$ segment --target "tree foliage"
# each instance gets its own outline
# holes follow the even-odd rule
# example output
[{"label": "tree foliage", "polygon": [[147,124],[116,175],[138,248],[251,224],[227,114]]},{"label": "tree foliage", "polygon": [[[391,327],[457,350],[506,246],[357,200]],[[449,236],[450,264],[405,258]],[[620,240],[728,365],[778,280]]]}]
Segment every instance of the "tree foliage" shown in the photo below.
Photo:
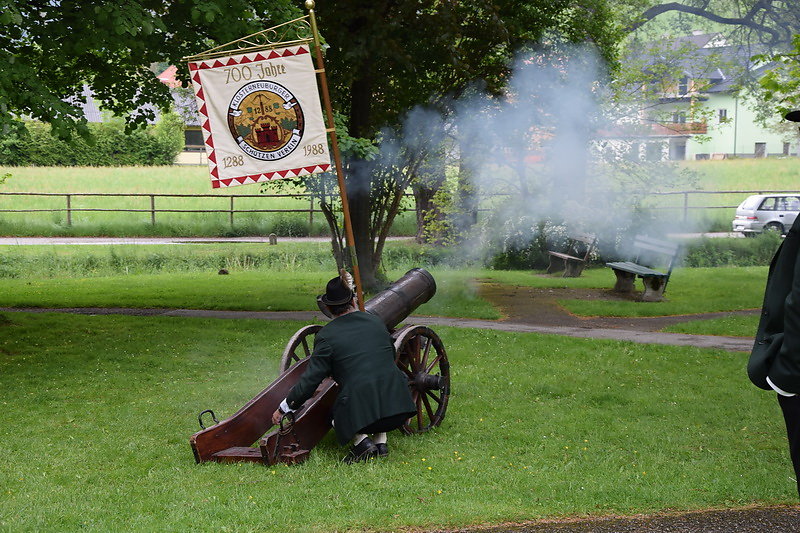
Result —
[{"label": "tree foliage", "polygon": [[168,88],[157,80],[148,67],[153,63],[164,62],[180,65],[183,57],[262,29],[274,21],[283,21],[299,12],[290,0],[134,0],[123,2],[96,0],[32,1],[0,0],[0,103],[0,127],[21,127],[24,116],[52,124],[54,132],[64,138],[76,130],[85,134],[88,130],[79,102],[86,99],[82,94],[84,85],[89,85],[102,108],[127,119],[130,124],[142,124],[155,114],[152,108],[140,108],[149,102],[167,110],[171,103]]},{"label": "tree foliage", "polygon": [[[336,108],[346,116],[350,136],[380,141],[382,154],[370,162],[352,158],[347,162],[348,189],[359,263],[367,287],[375,287],[384,239],[400,205],[399,197],[426,171],[437,166],[429,164],[431,152],[439,149],[436,141],[443,133],[435,128],[427,128],[419,118],[429,112],[437,113],[437,122],[452,111],[452,103],[476,89],[498,96],[503,94],[510,72],[512,59],[524,49],[532,54],[543,48],[554,49],[566,43],[594,43],[603,57],[611,63],[614,57],[614,46],[621,36],[607,0],[572,1],[568,0],[523,2],[518,0],[460,2],[416,0],[406,2],[350,0],[336,0],[319,4],[319,25],[330,46],[326,55],[326,65]],[[410,131],[406,119],[411,111],[421,106],[427,109],[413,112],[416,131]]]},{"label": "tree foliage", "polygon": [[781,115],[793,110],[800,108],[800,33],[794,36],[792,49],[786,52],[763,57],[764,61],[768,59],[774,62],[774,67],[759,81],[764,90],[764,102],[776,105]]},{"label": "tree foliage", "polygon": [[753,43],[763,43],[777,47],[788,45],[791,41],[793,35],[800,32],[800,10],[795,0],[686,0],[682,2],[654,2],[650,0],[631,0],[622,3],[630,17],[625,29],[629,32],[634,31],[662,15],[679,13],[702,18],[728,29],[729,38],[733,41]]},{"label": "tree foliage", "polygon": [[91,136],[87,139],[77,138],[66,141],[54,135],[50,126],[39,122],[28,122],[24,132],[12,132],[0,138],[0,165],[13,166],[110,166],[171,165],[184,145],[183,123],[179,117],[173,113],[162,114],[158,123],[132,132],[125,132],[124,123],[119,119],[88,125]]}]

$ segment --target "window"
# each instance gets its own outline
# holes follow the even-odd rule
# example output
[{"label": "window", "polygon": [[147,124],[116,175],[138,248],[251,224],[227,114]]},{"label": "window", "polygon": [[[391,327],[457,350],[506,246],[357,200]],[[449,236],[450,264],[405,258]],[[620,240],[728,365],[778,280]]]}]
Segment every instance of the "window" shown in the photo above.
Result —
[{"label": "window", "polygon": [[674,112],[673,115],[673,122],[682,124],[686,122],[686,113],[684,112]]},{"label": "window", "polygon": [[659,143],[647,143],[646,148],[645,157],[647,161],[661,161],[663,157],[663,146]]},{"label": "window", "polygon": [[758,210],[768,211],[772,211],[776,210],[777,198],[775,197],[769,197],[764,199],[764,200]]},{"label": "window", "polygon": [[727,109],[719,109],[718,111],[719,123],[724,123],[727,119]]},{"label": "window", "polygon": [[188,127],[184,130],[185,146],[185,151],[202,151],[204,148],[203,134],[199,127]]},{"label": "window", "polygon": [[688,77],[684,76],[679,80],[678,87],[678,95],[686,95],[688,92],[688,87],[689,83]]},{"label": "window", "polygon": [[786,210],[791,211],[800,211],[800,197],[791,196],[786,198]]}]

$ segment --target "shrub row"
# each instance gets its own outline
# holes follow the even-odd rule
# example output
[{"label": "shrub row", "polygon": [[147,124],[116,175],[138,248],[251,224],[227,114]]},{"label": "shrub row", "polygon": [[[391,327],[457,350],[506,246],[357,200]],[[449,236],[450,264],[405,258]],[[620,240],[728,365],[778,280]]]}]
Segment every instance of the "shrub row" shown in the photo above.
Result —
[{"label": "shrub row", "polygon": [[769,264],[782,239],[777,233],[769,232],[751,239],[717,238],[703,238],[692,242],[687,245],[682,265],[689,267],[755,266],[769,265]]},{"label": "shrub row", "polygon": [[12,133],[0,139],[0,165],[9,166],[116,166],[139,165],[168,165],[173,163],[177,155],[183,148],[183,123],[176,115],[168,113],[162,116],[158,124],[127,133],[121,120],[89,124],[90,137],[86,139],[76,135],[66,141],[53,134],[49,125],[32,121],[26,124],[27,132],[20,134]]},{"label": "shrub row", "polygon": [[[685,243],[680,264],[687,267],[765,266],[769,264],[781,241],[781,237],[774,233],[767,233],[750,239],[732,238],[701,238]],[[488,267],[500,270],[533,270],[546,268],[549,262],[548,249],[559,249],[559,245],[553,246],[549,239],[534,239],[523,246],[517,246],[495,253],[485,262]],[[602,265],[608,261],[625,260],[629,258],[620,255],[614,246],[603,246],[603,242],[590,263]]]}]

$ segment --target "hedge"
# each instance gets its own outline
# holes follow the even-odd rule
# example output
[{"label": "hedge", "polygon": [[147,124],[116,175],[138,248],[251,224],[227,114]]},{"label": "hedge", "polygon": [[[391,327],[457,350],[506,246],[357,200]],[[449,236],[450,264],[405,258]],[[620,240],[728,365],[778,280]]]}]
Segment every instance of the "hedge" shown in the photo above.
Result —
[{"label": "hedge", "polygon": [[173,163],[177,155],[183,148],[183,123],[176,115],[169,113],[163,115],[158,124],[127,133],[121,120],[89,124],[90,137],[86,139],[76,135],[72,139],[64,140],[53,134],[49,125],[38,122],[26,122],[26,132],[21,134],[13,133],[0,138],[0,165],[7,166],[118,166],[141,165],[168,165]]}]

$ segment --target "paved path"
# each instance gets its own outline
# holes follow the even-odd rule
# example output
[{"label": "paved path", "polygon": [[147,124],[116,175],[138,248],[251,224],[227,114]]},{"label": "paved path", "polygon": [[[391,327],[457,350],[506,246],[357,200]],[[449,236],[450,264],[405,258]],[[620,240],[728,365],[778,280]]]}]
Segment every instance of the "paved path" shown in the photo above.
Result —
[{"label": "paved path", "polygon": [[[546,325],[542,326],[524,323],[457,318],[412,316],[405,322],[423,325],[436,325],[515,332],[526,332],[561,335],[572,337],[628,341],[646,344],[655,344],[699,347],[749,352],[753,342],[751,338],[711,336],[604,328],[575,327]],[[90,315],[110,315],[115,314],[139,316],[191,317],[226,319],[288,320],[297,320],[311,323],[328,321],[320,312],[300,311],[274,312],[252,311],[229,311],[174,309],[90,308],[13,308],[1,307],[0,312],[59,312]]]},{"label": "paved path", "polygon": [[479,529],[465,529],[442,531],[438,533],[640,533],[800,533],[800,506],[784,507],[753,508],[701,511],[666,515],[662,514],[632,517],[611,518],[550,520],[517,525],[496,526]]}]

